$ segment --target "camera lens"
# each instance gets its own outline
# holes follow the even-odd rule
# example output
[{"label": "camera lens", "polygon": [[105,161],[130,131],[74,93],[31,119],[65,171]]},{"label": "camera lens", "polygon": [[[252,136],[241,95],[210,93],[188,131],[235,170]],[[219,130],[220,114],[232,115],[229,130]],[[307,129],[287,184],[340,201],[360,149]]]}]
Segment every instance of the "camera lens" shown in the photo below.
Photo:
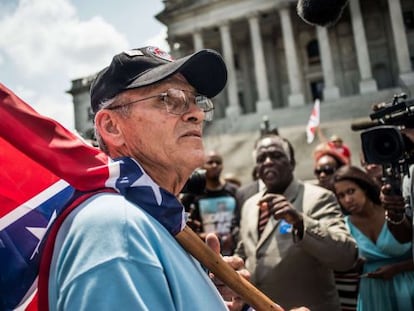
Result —
[{"label": "camera lens", "polygon": [[402,136],[400,132],[396,127],[392,126],[380,126],[365,131],[361,133],[361,137],[363,148],[364,155],[366,159],[367,163],[383,164],[392,163],[396,162],[403,157],[404,147],[404,142]]},{"label": "camera lens", "polygon": [[393,156],[395,151],[397,147],[397,143],[394,138],[394,136],[389,134],[390,133],[383,133],[383,135],[374,138],[372,142],[372,146],[379,157],[389,157]]}]

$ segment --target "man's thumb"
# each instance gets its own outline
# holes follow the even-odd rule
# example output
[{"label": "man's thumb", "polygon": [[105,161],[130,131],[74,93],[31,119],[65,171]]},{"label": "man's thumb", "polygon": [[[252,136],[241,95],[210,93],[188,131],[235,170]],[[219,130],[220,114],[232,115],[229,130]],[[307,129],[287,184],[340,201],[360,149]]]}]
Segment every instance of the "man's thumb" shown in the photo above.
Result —
[{"label": "man's thumb", "polygon": [[206,237],[206,243],[215,253],[220,254],[220,243],[218,238],[216,234],[212,233],[209,233]]}]

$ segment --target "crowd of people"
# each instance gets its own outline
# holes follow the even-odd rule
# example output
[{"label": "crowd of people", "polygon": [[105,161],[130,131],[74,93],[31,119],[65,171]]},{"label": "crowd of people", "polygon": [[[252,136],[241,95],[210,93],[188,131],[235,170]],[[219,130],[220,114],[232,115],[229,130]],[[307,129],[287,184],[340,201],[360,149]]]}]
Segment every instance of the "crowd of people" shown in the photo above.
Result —
[{"label": "crowd of people", "polygon": [[[76,206],[58,228],[51,261],[50,274],[42,289],[47,288],[48,310],[114,310],[121,307],[126,310],[254,310],[240,294],[228,288],[225,280],[219,280],[179,244],[174,235],[188,227],[195,231],[195,240],[207,241],[214,251],[223,255],[223,260],[274,302],[270,310],[288,310],[337,311],[369,311],[414,310],[414,268],[412,246],[412,215],[403,196],[408,193],[413,204],[413,182],[408,178],[402,183],[403,195],[393,192],[381,177],[382,170],[361,158],[361,167],[351,165],[351,151],[337,134],[318,145],[313,154],[315,182],[301,180],[295,177],[295,148],[287,138],[280,136],[278,131],[262,132],[253,147],[254,161],[251,182],[244,184],[235,176],[224,175],[225,159],[217,150],[204,151],[202,136],[204,121],[212,121],[214,105],[211,99],[225,87],[227,76],[226,64],[216,51],[204,49],[175,61],[159,48],[145,47],[116,54],[111,63],[99,73],[91,87],[91,108],[95,115],[95,133],[99,148],[111,158],[122,163],[125,177],[121,182],[129,185],[123,193],[108,192],[98,193]],[[197,169],[205,170],[205,184],[195,192],[181,192],[189,177]],[[405,131],[414,142],[413,129]]]},{"label": "crowd of people", "polygon": [[[244,184],[239,183],[229,196],[236,198],[232,229],[235,248],[232,254],[243,259],[251,280],[258,288],[274,300],[289,308],[302,305],[314,310],[364,311],[369,310],[414,310],[414,265],[412,249],[410,213],[404,209],[404,214],[395,215],[395,208],[403,209],[403,197],[386,195],[388,187],[382,177],[383,171],[381,165],[366,162],[362,151],[355,150],[360,153],[360,166],[351,165],[351,151],[339,136],[335,135],[317,145],[311,155],[313,159],[315,180],[300,181],[294,177],[295,159],[294,148],[288,140],[277,133],[261,133],[254,146],[255,164],[252,170],[252,180]],[[218,173],[215,178],[223,181],[217,183],[223,191],[227,182]],[[203,167],[208,169],[211,154],[219,154],[215,151],[206,155],[206,163]],[[223,158],[220,154],[220,173],[223,169]],[[405,181],[406,191],[413,191]],[[211,190],[207,187],[204,196],[208,196]],[[406,230],[398,228],[405,225]]]}]

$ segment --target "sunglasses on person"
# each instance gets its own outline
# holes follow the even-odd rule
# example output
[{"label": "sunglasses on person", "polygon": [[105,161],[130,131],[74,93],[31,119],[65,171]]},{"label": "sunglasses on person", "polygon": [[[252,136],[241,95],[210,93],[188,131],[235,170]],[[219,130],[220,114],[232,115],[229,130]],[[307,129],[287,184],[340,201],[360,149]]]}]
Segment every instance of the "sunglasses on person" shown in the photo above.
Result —
[{"label": "sunglasses on person", "polygon": [[186,90],[171,88],[162,93],[128,102],[129,103],[105,107],[105,109],[113,110],[143,101],[157,97],[161,99],[168,113],[176,115],[182,115],[186,113],[190,110],[190,105],[193,103],[201,110],[205,113],[204,121],[212,121],[213,117],[214,105],[212,101],[207,97],[203,95]]},{"label": "sunglasses on person", "polygon": [[326,175],[331,175],[335,172],[335,168],[331,167],[330,167],[326,166],[328,167],[323,167],[315,169],[314,171],[315,175],[321,175],[319,174],[324,173]]}]

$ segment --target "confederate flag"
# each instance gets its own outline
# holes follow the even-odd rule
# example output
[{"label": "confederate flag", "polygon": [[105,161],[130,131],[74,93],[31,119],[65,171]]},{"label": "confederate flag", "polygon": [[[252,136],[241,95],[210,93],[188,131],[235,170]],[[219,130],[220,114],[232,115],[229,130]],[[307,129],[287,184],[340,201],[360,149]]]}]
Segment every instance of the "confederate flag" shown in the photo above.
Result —
[{"label": "confederate flag", "polygon": [[78,200],[81,194],[111,189],[118,192],[159,220],[174,236],[183,229],[185,225],[183,208],[174,195],[156,185],[136,161],[127,157],[112,160],[99,150],[86,144],[78,137],[53,120],[40,115],[4,86],[0,83],[0,163],[1,167],[0,182],[0,310],[11,310],[23,304],[36,290],[42,246],[47,232],[56,219],[74,200]]}]

